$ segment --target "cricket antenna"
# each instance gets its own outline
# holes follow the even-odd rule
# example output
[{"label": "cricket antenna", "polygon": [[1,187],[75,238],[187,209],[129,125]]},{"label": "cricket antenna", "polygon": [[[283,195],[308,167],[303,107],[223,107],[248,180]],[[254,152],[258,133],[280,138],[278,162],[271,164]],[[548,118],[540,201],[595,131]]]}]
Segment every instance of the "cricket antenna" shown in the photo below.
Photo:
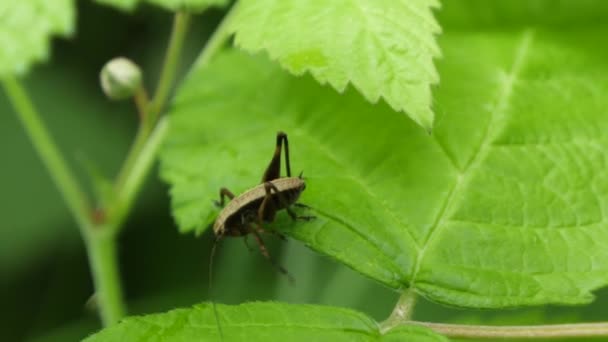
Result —
[{"label": "cricket antenna", "polygon": [[223,333],[219,319],[219,316],[217,310],[215,301],[213,300],[212,291],[212,284],[213,266],[213,262],[217,246],[220,241],[223,237],[223,235],[217,235],[214,241],[213,245],[211,249],[209,265],[209,273],[208,277],[209,281],[208,286],[209,298],[211,299],[214,315],[220,338],[223,342]]}]

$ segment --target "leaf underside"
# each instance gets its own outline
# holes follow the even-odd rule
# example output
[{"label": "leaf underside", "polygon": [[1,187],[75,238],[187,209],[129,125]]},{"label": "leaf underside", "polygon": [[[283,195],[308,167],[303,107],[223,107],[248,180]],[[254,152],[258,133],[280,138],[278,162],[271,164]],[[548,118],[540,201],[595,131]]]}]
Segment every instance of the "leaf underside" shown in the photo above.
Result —
[{"label": "leaf underside", "polygon": [[608,30],[604,26],[561,32],[541,29],[483,33],[465,31],[446,34],[441,40],[445,57],[439,65],[443,81],[434,99],[439,117],[433,136],[425,133],[404,116],[397,116],[386,104],[371,105],[352,89],[341,95],[307,77],[293,78],[265,58],[233,52],[222,54],[211,67],[195,69],[178,93],[171,115],[173,129],[161,156],[163,177],[170,183],[174,215],[182,231],[203,231],[218,213],[211,201],[218,198],[218,189],[224,185],[237,194],[259,183],[274,148],[274,136],[279,129],[289,133],[293,173],[303,170],[308,185],[300,200],[312,207],[317,219],[311,222],[292,222],[282,213],[272,226],[391,288],[412,287],[427,298],[450,305],[489,308],[552,303],[579,304],[592,301],[591,291],[608,282],[608,230],[605,223],[608,187],[607,159],[608,103],[608,52],[601,47]]},{"label": "leaf underside", "polygon": [[211,304],[202,304],[186,309],[177,309],[166,313],[127,318],[117,325],[106,329],[86,339],[85,342],[106,341],[195,341],[204,339],[206,341],[260,341],[265,342],[278,340],[295,341],[413,341],[425,342],[448,341],[445,337],[434,333],[426,328],[418,326],[405,326],[395,329],[384,335],[380,335],[377,324],[370,318],[358,312],[341,308],[306,305],[294,305],[266,302],[268,303],[248,303],[235,306],[217,305],[218,317],[222,331],[221,338]]},{"label": "leaf underside", "polygon": [[176,11],[185,10],[195,12],[201,12],[210,7],[222,7],[228,4],[229,0],[94,0],[99,3],[107,5],[126,11],[133,11],[139,3],[146,2],[163,8],[170,11]]},{"label": "leaf underside", "polygon": [[440,80],[432,60],[441,54],[434,36],[441,30],[433,16],[432,9],[440,4],[435,0],[331,0],[286,1],[282,0],[240,0],[230,28],[235,34],[235,44],[250,52],[266,51],[271,57],[296,76],[308,72],[322,84],[328,83],[342,93],[350,82],[368,100],[373,103],[382,98],[396,111],[404,111],[415,121],[427,130],[431,130],[434,115],[431,106],[431,86]]},{"label": "leaf underside", "polygon": [[48,58],[51,37],[55,35],[62,36],[67,36],[71,34],[74,28],[75,12],[73,0],[58,0],[54,1],[38,0],[30,0],[26,1],[0,1],[0,77],[10,75],[21,75],[28,71],[32,63],[44,61]]}]

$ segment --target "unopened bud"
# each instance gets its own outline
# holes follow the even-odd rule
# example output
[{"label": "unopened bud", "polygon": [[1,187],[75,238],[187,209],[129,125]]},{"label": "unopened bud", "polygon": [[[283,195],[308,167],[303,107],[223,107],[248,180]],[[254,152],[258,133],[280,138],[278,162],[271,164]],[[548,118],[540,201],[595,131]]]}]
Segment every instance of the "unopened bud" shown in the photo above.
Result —
[{"label": "unopened bud", "polygon": [[100,76],[101,85],[104,92],[111,100],[120,100],[132,97],[141,85],[142,77],[139,67],[129,59],[122,57],[118,57],[111,60],[105,64],[101,71]]}]

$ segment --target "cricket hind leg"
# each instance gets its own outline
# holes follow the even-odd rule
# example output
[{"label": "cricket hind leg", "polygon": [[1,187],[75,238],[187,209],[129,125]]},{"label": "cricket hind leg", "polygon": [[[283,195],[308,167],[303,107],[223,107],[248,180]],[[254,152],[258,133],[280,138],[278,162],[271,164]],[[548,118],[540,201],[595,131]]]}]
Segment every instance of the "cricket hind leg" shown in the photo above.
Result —
[{"label": "cricket hind leg", "polygon": [[274,153],[272,158],[264,174],[262,179],[262,183],[276,179],[280,177],[280,172],[281,152],[284,143],[285,160],[287,177],[291,177],[290,161],[287,134],[283,132],[279,131],[276,138],[276,145]]},{"label": "cricket hind leg", "polygon": [[220,196],[220,200],[218,201],[214,201],[214,204],[219,207],[223,207],[225,203],[225,197],[227,197],[231,200],[234,199],[235,196],[231,191],[224,187],[222,187],[219,192]]},{"label": "cricket hind leg", "polygon": [[270,234],[274,235],[278,237],[282,240],[287,242],[288,241],[287,237],[278,231],[273,229],[270,229],[256,228],[256,231],[260,234]]},{"label": "cricket hind leg", "polygon": [[[260,235],[260,233],[264,233],[268,232],[278,234],[283,239],[287,240],[282,234],[272,231],[268,231],[263,228],[263,220],[267,213],[267,210],[272,210],[276,212],[276,208],[267,205],[271,201],[273,189],[280,197],[280,193],[274,184],[265,181],[264,186],[266,193],[258,210],[257,217],[257,223],[252,223],[252,228],[251,232],[254,236],[259,246],[261,254],[280,272],[286,276],[291,284],[295,283],[295,279],[289,274],[287,270],[275,262],[270,256]],[[270,216],[274,216],[274,212],[272,212]]]},{"label": "cricket hind leg", "polygon": [[277,195],[281,195],[280,194],[277,189],[272,182],[264,182],[265,195],[258,209],[257,216],[257,221],[260,229],[262,225],[265,218],[269,219],[274,217],[276,210],[275,206],[269,205],[272,198],[272,191],[274,190]]},{"label": "cricket hind leg", "polygon": [[276,262],[270,255],[261,237],[258,233],[259,229],[264,229],[257,227],[251,231],[259,247],[261,253],[274,267],[278,271],[287,277],[291,285],[295,284],[295,278],[283,267]]}]

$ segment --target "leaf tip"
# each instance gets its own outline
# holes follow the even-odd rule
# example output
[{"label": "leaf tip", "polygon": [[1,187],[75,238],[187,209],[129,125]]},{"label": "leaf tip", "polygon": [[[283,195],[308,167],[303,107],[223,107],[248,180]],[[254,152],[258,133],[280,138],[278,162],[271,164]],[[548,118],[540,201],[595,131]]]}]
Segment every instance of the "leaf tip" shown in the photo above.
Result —
[{"label": "leaf tip", "polygon": [[[434,115],[433,111],[429,108],[425,108],[422,112],[418,111],[418,112],[408,112],[401,110],[408,116],[416,123],[420,126],[431,136],[433,128],[434,120]],[[421,114],[414,115],[419,112]]]}]

